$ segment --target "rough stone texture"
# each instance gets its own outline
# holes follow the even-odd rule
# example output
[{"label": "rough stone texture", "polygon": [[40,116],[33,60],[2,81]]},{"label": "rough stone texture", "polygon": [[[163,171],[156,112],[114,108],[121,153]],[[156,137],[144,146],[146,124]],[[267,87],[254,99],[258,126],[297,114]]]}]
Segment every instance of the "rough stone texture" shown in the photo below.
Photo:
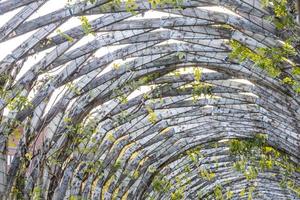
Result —
[{"label": "rough stone texture", "polygon": [[[79,2],[34,19],[28,19],[37,10],[45,4],[48,0],[8,0],[0,3],[0,15],[22,7],[16,15],[0,28],[0,42],[6,42],[34,30],[28,39],[0,61],[0,73],[9,74],[14,78],[29,58],[47,52],[40,61],[33,65],[15,83],[10,83],[8,99],[14,99],[20,90],[30,98],[31,106],[21,111],[10,113],[9,117],[2,116],[0,142],[0,190],[2,197],[12,189],[18,175],[23,175],[26,180],[22,196],[26,199],[31,199],[33,190],[39,188],[42,192],[42,199],[67,199],[74,197],[89,199],[169,199],[173,192],[184,186],[184,199],[197,199],[200,191],[202,199],[214,199],[214,188],[218,185],[229,186],[233,192],[233,199],[248,199],[247,195],[239,195],[243,188],[248,188],[249,184],[243,175],[232,168],[235,159],[230,154],[225,140],[235,138],[252,138],[258,133],[268,134],[268,144],[285,153],[295,164],[300,162],[300,98],[291,88],[281,83],[279,79],[273,78],[249,61],[241,63],[227,58],[231,50],[227,40],[235,39],[253,49],[260,47],[278,47],[288,34],[278,32],[273,24],[264,18],[272,14],[270,10],[263,8],[260,0],[235,0],[183,1],[180,9],[167,5],[154,8],[146,1],[137,1],[136,16],[127,11],[124,3],[113,8],[108,0],[96,0],[94,4]],[[281,180],[280,169],[275,168],[261,173],[254,181],[257,185],[253,199],[300,199],[295,193],[279,185]],[[10,169],[6,172],[6,138],[3,132],[9,129],[5,124],[15,118],[21,122],[24,132]],[[82,26],[77,26],[63,32],[74,39],[70,41],[55,30],[71,19],[84,15],[88,16],[97,15],[90,23],[95,36],[85,34]],[[200,146],[203,156],[199,161],[198,166],[214,171],[217,178],[209,182],[198,176],[199,172],[185,153]],[[210,92],[194,99],[192,88],[181,89],[196,80],[192,68],[202,69],[201,84],[210,84]],[[169,191],[159,192],[153,188],[153,181],[160,173],[173,184]],[[146,18],[140,18],[150,10],[169,14],[158,18],[155,13]],[[204,6],[222,6],[232,12],[224,12],[204,8]],[[300,172],[294,172],[289,178],[300,184]],[[59,90],[59,97],[51,106],[49,101],[54,92]],[[83,126],[83,133],[76,133],[73,129],[80,122]],[[8,102],[0,99],[1,116]],[[281,69],[290,74],[290,63],[285,63]],[[25,165],[22,160],[28,153],[33,156]],[[86,43],[80,42],[87,37],[93,38]],[[173,70],[182,70],[183,74],[177,75]],[[141,87],[138,94],[132,97],[132,93]],[[175,177],[184,177],[181,183]],[[190,172],[184,170],[188,165]]]}]

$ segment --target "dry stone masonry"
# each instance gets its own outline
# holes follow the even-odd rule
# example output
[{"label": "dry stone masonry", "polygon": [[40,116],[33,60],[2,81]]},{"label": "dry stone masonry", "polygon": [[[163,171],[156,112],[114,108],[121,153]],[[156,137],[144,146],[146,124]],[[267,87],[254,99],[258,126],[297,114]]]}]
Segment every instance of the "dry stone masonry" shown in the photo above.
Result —
[{"label": "dry stone masonry", "polygon": [[[123,2],[118,0],[66,1],[64,6],[51,9],[58,4],[56,0],[0,0],[0,15],[15,13],[0,29],[0,45],[24,38],[11,53],[0,48],[0,54],[6,54],[0,62],[0,83],[2,90],[0,101],[1,116],[0,137],[0,193],[2,199],[80,199],[131,200],[234,199],[268,199],[277,200],[300,199],[300,96],[291,85],[283,83],[281,76],[272,76],[251,59],[240,59],[231,56],[233,47],[229,41],[236,41],[254,51],[260,48],[280,48],[291,36],[300,35],[300,27],[296,23],[292,29],[279,29],[275,21],[270,19],[275,11],[262,0],[187,0],[175,2],[148,1],[140,0]],[[292,69],[300,68],[300,43],[292,41],[295,53],[280,64],[281,73],[300,81],[299,73],[293,74]],[[8,138],[12,137],[17,130],[22,131],[12,163],[7,165]],[[288,11],[297,21],[296,1],[287,1]],[[48,6],[51,11],[36,13]]]}]

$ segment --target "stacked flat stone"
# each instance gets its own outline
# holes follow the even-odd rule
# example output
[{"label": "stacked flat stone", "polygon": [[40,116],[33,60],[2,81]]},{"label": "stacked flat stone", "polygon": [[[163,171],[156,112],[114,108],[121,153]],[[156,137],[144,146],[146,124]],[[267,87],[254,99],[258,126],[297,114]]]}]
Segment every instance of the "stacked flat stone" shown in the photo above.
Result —
[{"label": "stacked flat stone", "polygon": [[[248,199],[248,191],[244,195],[241,191],[250,185],[243,174],[234,170],[233,165],[236,158],[229,153],[228,139],[249,139],[260,133],[268,134],[267,144],[287,155],[292,163],[300,163],[300,99],[293,89],[282,83],[280,79],[271,77],[249,60],[241,63],[228,58],[231,51],[228,41],[234,39],[254,50],[259,47],[278,47],[288,35],[277,30],[272,22],[264,19],[273,12],[264,8],[260,0],[237,0],[183,1],[180,8],[170,5],[164,5],[153,8],[148,1],[136,1],[135,13],[126,11],[126,4],[112,7],[109,0],[97,0],[93,3],[79,2],[33,19],[28,19],[48,0],[8,0],[0,3],[0,15],[19,9],[18,13],[0,28],[0,43],[31,33],[27,39],[0,62],[0,74],[18,74],[29,58],[45,53],[41,60],[32,66],[11,85],[8,99],[16,98],[19,91],[30,97],[31,107],[11,114],[9,119],[2,117],[1,132],[5,127],[5,122],[14,119],[20,121],[24,130],[17,152],[9,170],[5,173],[5,135],[1,135],[2,162],[0,179],[3,193],[11,190],[21,172],[25,180],[23,194],[25,199],[31,199],[36,188],[41,188],[43,199],[168,199],[174,199],[173,193],[183,187],[183,199],[216,199],[214,192],[216,186],[222,186],[224,195],[228,187],[233,193],[232,199]],[[252,199],[300,199],[294,191],[279,186],[282,179],[279,168],[261,172],[251,183],[256,185]],[[81,25],[65,31],[61,34],[56,31],[60,26],[79,16],[97,16],[89,22],[95,35],[87,35]],[[191,69],[201,69],[201,83],[209,86],[209,93],[193,98],[193,88],[181,88],[197,81]],[[171,185],[167,191],[156,190],[153,182],[158,177]],[[199,175],[199,167],[215,172],[215,178],[207,181]],[[195,165],[186,152],[199,148],[201,156]],[[140,17],[150,11],[169,13],[163,17]],[[287,177],[300,186],[300,174],[296,171]],[[49,101],[55,91],[64,88],[54,103]],[[206,9],[210,6],[221,6],[229,11],[225,13],[215,9]],[[291,66],[288,62],[281,68],[285,72],[291,74]],[[27,152],[33,155],[24,165],[22,160]],[[82,124],[82,133],[74,132],[73,127]],[[137,95],[129,97],[138,88],[148,88],[146,93],[140,89]],[[1,98],[0,105],[1,111],[7,106],[7,102]],[[299,48],[294,61],[299,64]],[[41,144],[36,144],[42,134],[44,138]],[[86,43],[79,43],[88,37],[92,38]],[[182,70],[180,76],[173,73],[177,70]],[[117,67],[111,67],[115,62],[120,62]],[[73,40],[68,40],[64,35],[70,36]],[[124,95],[128,100],[122,101]]]}]

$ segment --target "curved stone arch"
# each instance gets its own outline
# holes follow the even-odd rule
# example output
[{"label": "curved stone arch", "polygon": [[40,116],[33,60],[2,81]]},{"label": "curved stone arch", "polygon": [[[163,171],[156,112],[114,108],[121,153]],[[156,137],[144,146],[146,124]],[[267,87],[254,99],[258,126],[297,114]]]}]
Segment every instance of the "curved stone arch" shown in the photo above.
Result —
[{"label": "curved stone arch", "polygon": [[[7,182],[2,174],[0,182],[10,193],[13,186],[17,186],[21,175],[25,181],[21,194],[27,199],[39,194],[42,199],[72,199],[76,198],[99,199],[175,199],[176,191],[180,190],[179,199],[215,199],[218,195],[228,195],[227,187],[232,188],[232,199],[247,199],[251,194],[258,199],[299,199],[299,194],[300,124],[299,95],[290,87],[283,84],[279,78],[273,78],[249,60],[240,63],[229,58],[231,47],[227,41],[236,40],[253,50],[262,47],[280,47],[290,33],[277,31],[275,24],[265,19],[274,13],[271,9],[263,7],[261,0],[183,1],[180,9],[173,5],[163,5],[153,8],[148,1],[136,1],[135,15],[126,8],[127,4],[122,1],[118,7],[111,7],[110,1],[97,0],[93,3],[79,1],[73,4],[32,19],[34,13],[52,0],[9,0],[0,3],[1,14],[18,11],[16,15],[7,21],[0,29],[0,45],[27,35],[27,39],[0,61],[0,73],[11,76],[12,81],[8,80],[5,86],[9,93],[6,99],[1,96],[0,109],[7,111],[9,99],[17,99],[20,91],[28,98],[31,106],[20,111],[10,111],[8,117],[2,114],[1,131],[1,159],[5,159],[6,138],[3,131],[12,132],[15,128],[6,125],[18,120],[24,131],[8,173]],[[265,134],[269,137],[264,145],[277,150],[283,157],[276,158],[277,165],[271,169],[259,171],[258,175],[249,181],[245,174],[235,170],[236,161],[241,157],[230,153],[231,141],[250,141],[260,134]],[[84,27],[78,24],[69,29],[58,33],[57,29],[79,16],[95,17],[90,21],[90,30],[96,34],[88,43]],[[155,186],[156,177],[164,180],[163,185],[171,184],[167,190],[159,191]],[[201,145],[200,152],[207,155],[199,160],[196,167],[189,154],[196,154]],[[284,73],[293,76],[291,62],[287,62],[280,67]],[[261,153],[248,167],[255,167],[265,154]],[[30,65],[30,58],[43,53],[42,59]],[[299,65],[299,49],[296,45],[297,55],[289,59]],[[208,172],[214,174],[213,180],[206,180],[202,173]],[[5,165],[2,161],[0,171],[6,175]],[[280,186],[281,181],[288,181],[287,188]],[[152,12],[163,16],[143,16]],[[200,79],[196,74],[198,69],[202,69]],[[199,95],[196,90],[197,85],[202,88]],[[223,11],[211,6],[223,6]],[[20,72],[29,64],[25,73]],[[281,171],[289,171],[284,177]],[[298,166],[290,169],[288,165]],[[185,171],[188,166],[192,171]]]}]

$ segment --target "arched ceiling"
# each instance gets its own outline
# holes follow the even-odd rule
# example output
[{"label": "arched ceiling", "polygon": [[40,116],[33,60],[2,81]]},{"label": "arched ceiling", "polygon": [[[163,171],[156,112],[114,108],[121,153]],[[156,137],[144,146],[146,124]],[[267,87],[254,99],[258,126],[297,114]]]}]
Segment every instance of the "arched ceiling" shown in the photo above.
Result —
[{"label": "arched ceiling", "polygon": [[[31,0],[7,0],[0,3],[0,14],[8,16],[0,29],[1,52],[0,73],[10,75],[8,99],[17,99],[20,94],[28,98],[28,104],[22,111],[7,110],[7,100],[1,99],[0,105],[5,114],[1,124],[16,119],[24,129],[17,153],[9,171],[7,185],[13,186],[21,173],[26,181],[22,195],[29,199],[40,187],[44,199],[162,199],[185,199],[218,199],[218,191],[235,199],[248,199],[251,194],[253,199],[299,199],[300,183],[299,166],[300,152],[300,99],[293,89],[282,83],[280,79],[272,77],[249,60],[240,63],[229,57],[231,51],[230,40],[237,40],[252,49],[260,47],[278,47],[288,36],[288,32],[278,31],[273,23],[264,18],[273,14],[272,10],[262,6],[262,2],[257,0],[238,0],[182,1],[179,9],[170,4],[153,8],[148,1],[137,1],[132,12],[128,12],[128,4],[122,3],[118,6],[106,0],[97,0],[93,3],[84,2],[58,3],[54,0],[35,1]],[[256,177],[248,179],[243,172],[235,170],[234,166],[241,156],[232,154],[230,146],[235,139],[250,141],[261,134],[267,135],[265,144],[286,156],[275,158],[274,167],[259,171]],[[257,155],[256,159],[247,160],[248,169],[255,168],[261,156]],[[282,171],[287,169],[287,163],[299,167],[286,175]],[[282,180],[294,182],[294,186],[281,187]],[[281,69],[287,73],[291,70],[288,62]],[[89,21],[84,28],[84,19],[79,16],[86,16]],[[299,61],[299,48],[293,62]],[[20,160],[26,154],[27,161]]]}]

